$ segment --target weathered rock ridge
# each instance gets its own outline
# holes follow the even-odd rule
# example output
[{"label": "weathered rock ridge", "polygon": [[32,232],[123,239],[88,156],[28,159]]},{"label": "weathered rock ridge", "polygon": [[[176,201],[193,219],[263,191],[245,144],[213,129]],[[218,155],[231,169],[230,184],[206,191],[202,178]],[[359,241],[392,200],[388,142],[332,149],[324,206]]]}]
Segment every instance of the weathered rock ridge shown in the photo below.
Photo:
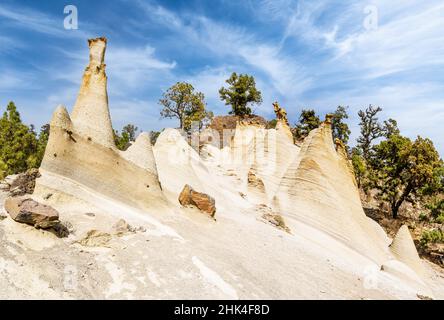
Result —
[{"label": "weathered rock ridge", "polygon": [[[237,122],[228,143],[220,148],[208,143],[199,150],[193,149],[177,129],[165,129],[152,147],[147,133],[142,133],[126,151],[122,152],[115,147],[108,103],[105,64],[106,38],[89,40],[90,57],[71,116],[65,107],[59,105],[53,114],[49,139],[32,199],[56,208],[60,220],[70,228],[69,236],[61,239],[48,232],[15,222],[8,216],[0,220],[0,298],[62,298],[227,299],[351,298],[415,299],[419,297],[444,298],[444,282],[438,272],[419,258],[407,228],[401,228],[394,240],[390,239],[379,225],[364,215],[352,170],[340,145],[333,143],[329,117],[318,128],[312,131],[300,147],[295,145],[282,110],[275,129],[246,122]],[[209,219],[193,208],[183,208],[180,203],[196,205],[212,215],[217,208],[217,221]],[[7,194],[0,189],[0,201]]]}]

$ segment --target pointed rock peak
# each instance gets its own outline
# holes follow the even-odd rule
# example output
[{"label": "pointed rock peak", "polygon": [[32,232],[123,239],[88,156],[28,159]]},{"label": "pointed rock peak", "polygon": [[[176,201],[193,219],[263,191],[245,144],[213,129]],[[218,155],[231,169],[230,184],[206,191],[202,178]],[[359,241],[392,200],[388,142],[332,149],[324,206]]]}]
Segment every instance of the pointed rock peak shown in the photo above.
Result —
[{"label": "pointed rock peak", "polygon": [[53,113],[52,119],[50,125],[52,127],[60,127],[65,129],[69,129],[72,127],[72,123],[69,114],[67,110],[63,105],[59,105]]},{"label": "pointed rock peak", "polygon": [[399,229],[394,238],[390,247],[393,251],[393,249],[401,246],[405,249],[413,248],[416,253],[416,250],[414,246],[413,240],[407,225],[402,225]]},{"label": "pointed rock peak", "polygon": [[332,124],[332,122],[333,114],[326,114],[324,123],[327,124]]},{"label": "pointed rock peak", "polygon": [[89,39],[90,59],[89,65],[85,70],[79,93],[71,117],[73,122],[75,131],[86,138],[91,139],[95,142],[107,147],[115,147],[114,142],[114,137],[108,105],[107,84],[107,78],[105,72],[105,67],[104,60],[107,40],[105,38]]},{"label": "pointed rock peak", "polygon": [[157,168],[156,166],[152,148],[150,139],[150,135],[146,132],[142,132],[137,138],[135,142],[123,153],[124,157],[138,166],[149,171],[153,174],[157,175]]}]

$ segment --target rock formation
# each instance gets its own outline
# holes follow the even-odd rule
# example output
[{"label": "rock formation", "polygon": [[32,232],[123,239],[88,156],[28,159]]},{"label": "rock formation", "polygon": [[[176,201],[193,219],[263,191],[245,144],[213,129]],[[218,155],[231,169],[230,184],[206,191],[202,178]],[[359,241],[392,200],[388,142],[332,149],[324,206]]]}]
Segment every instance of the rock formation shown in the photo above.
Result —
[{"label": "rock formation", "polygon": [[27,194],[32,194],[34,190],[35,186],[35,181],[40,175],[38,169],[32,168],[23,173],[18,173],[20,174],[13,175],[6,177],[4,181],[0,182],[0,190],[7,192],[11,196],[19,196]]},{"label": "rock formation", "polygon": [[409,230],[407,226],[403,224],[398,231],[390,246],[391,251],[398,260],[404,263],[422,277],[426,277],[427,275],[423,265],[415,247],[414,243]]},{"label": "rock formation", "polygon": [[216,211],[215,200],[210,196],[204,193],[198,192],[194,190],[191,186],[185,185],[183,189],[178,198],[180,205],[187,206],[191,205],[196,207],[201,211],[206,213],[212,217],[214,216]]},{"label": "rock formation", "polygon": [[278,103],[279,102],[274,102],[273,105],[274,110],[276,117],[277,120],[281,121],[287,125],[288,127],[289,125],[288,119],[287,117],[287,113],[285,109],[280,107]]}]

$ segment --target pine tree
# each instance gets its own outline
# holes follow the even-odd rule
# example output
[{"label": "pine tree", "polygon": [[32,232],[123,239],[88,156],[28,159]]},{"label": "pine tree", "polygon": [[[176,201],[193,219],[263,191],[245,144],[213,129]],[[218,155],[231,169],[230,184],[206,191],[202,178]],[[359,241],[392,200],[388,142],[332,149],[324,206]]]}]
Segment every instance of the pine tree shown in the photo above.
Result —
[{"label": "pine tree", "polygon": [[226,80],[226,83],[230,86],[227,88],[222,87],[219,91],[220,97],[223,102],[224,100],[226,105],[230,105],[232,109],[229,113],[238,116],[244,116],[252,114],[252,111],[249,105],[260,104],[262,103],[262,97],[261,92],[257,89],[254,77],[244,74],[237,75],[237,73],[233,72],[229,79]]}]

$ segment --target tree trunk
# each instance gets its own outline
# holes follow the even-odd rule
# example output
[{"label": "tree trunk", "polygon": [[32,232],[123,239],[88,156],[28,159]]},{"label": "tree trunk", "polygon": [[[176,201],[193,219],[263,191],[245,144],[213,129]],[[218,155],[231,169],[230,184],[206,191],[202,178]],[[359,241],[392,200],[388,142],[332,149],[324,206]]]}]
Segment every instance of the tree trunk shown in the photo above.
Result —
[{"label": "tree trunk", "polygon": [[412,190],[413,188],[409,183],[405,189],[398,201],[394,200],[391,207],[392,207],[392,215],[394,219],[396,219],[398,215],[398,212],[400,207],[404,201],[408,196]]}]

